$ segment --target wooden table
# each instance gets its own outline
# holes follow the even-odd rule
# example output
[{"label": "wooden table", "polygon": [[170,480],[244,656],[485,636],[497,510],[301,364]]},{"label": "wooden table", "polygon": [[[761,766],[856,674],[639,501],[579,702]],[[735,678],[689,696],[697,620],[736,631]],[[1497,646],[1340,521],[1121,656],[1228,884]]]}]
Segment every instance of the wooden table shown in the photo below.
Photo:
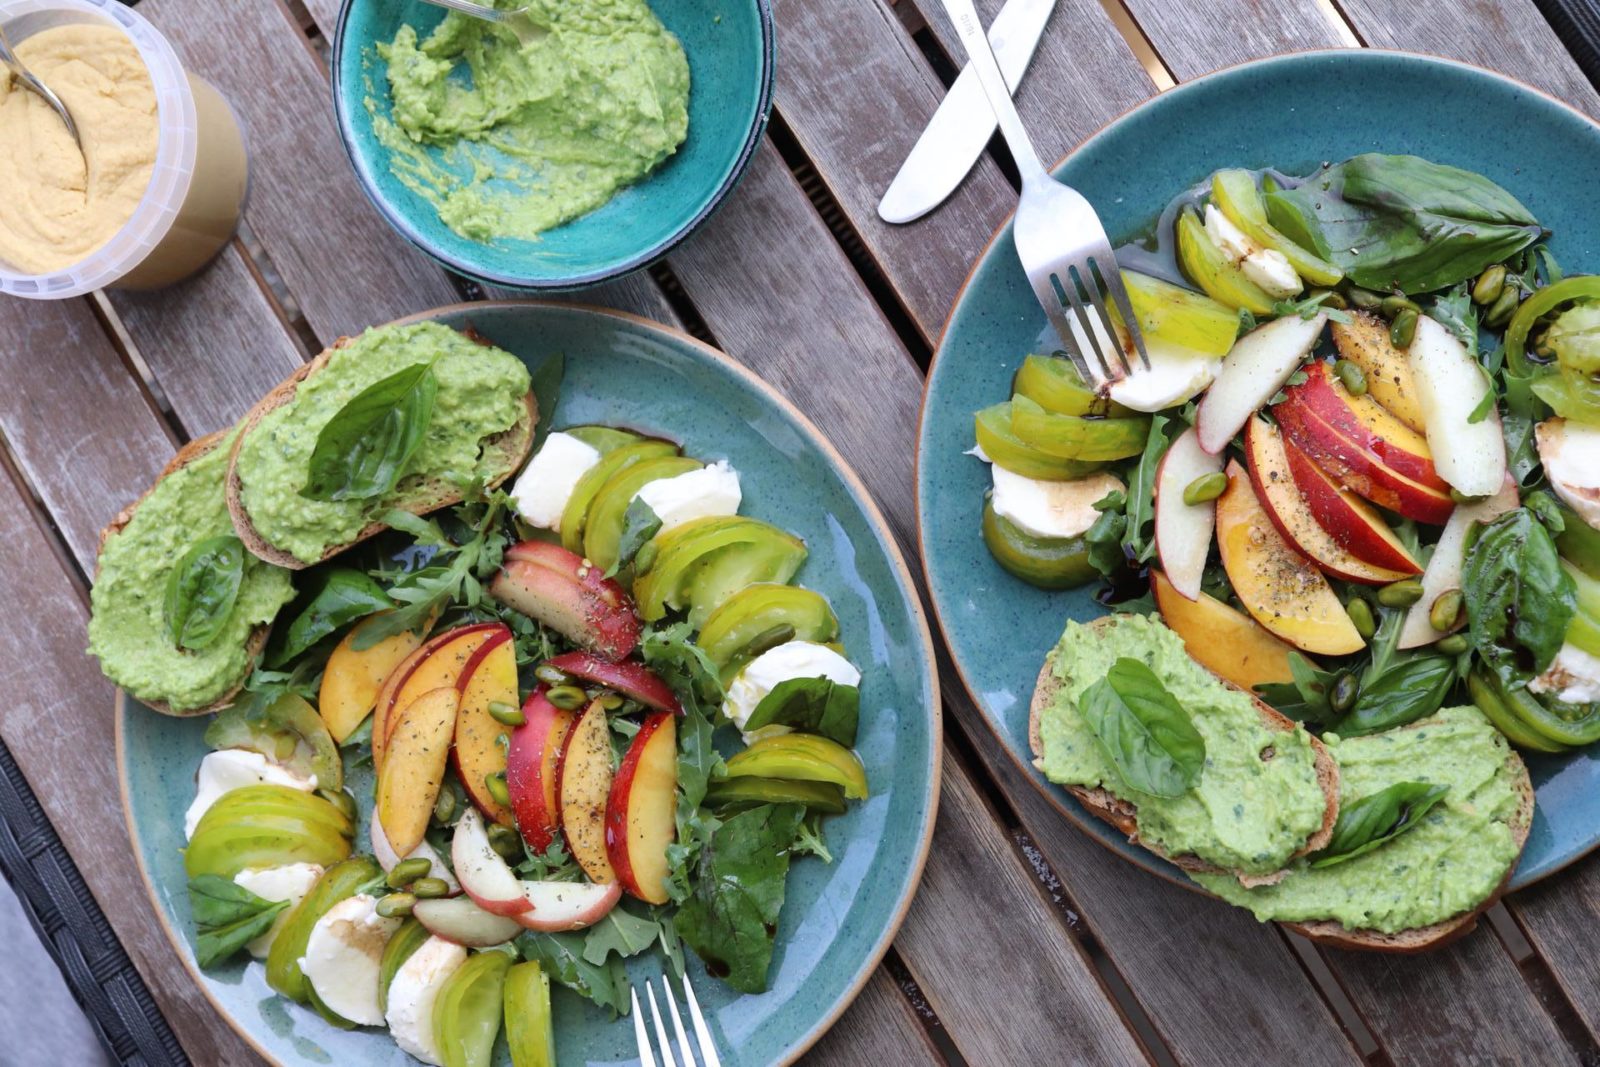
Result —
[{"label": "wooden table", "polygon": [[[118,801],[111,725],[112,691],[83,651],[87,584],[99,529],[188,438],[222,427],[325,342],[397,316],[484,293],[454,280],[391,233],[357,189],[332,125],[324,56],[338,0],[142,0],[138,9],[166,32],[190,66],[227,94],[249,130],[254,180],[242,234],[203,275],[170,291],[46,303],[0,301],[0,465],[0,575],[5,594],[0,733],[187,1053],[197,1064],[247,1065],[254,1057],[190,982],[140,891]],[[1133,868],[1070,827],[1011,766],[945,663],[946,739],[942,808],[921,891],[894,946],[857,1003],[809,1057],[816,1064],[1095,1062],[1220,1063],[1596,1062],[1600,1056],[1600,860],[1592,859],[1506,902],[1468,939],[1427,958],[1377,958],[1324,950]],[[936,0],[775,0],[781,36],[777,99],[767,138],[741,188],[706,229],[657,269],[583,296],[685,328],[747,363],[810,414],[860,472],[914,557],[913,448],[925,366],[968,267],[1015,201],[1002,167],[986,158],[943,210],[909,228],[881,224],[873,206],[938,100],[959,52]],[[1530,0],[1172,0],[1062,0],[1018,99],[1044,151],[1063,152],[1118,114],[1177,81],[1250,58],[1299,49],[1370,45],[1440,53],[1508,72],[1594,115],[1600,98]]]}]

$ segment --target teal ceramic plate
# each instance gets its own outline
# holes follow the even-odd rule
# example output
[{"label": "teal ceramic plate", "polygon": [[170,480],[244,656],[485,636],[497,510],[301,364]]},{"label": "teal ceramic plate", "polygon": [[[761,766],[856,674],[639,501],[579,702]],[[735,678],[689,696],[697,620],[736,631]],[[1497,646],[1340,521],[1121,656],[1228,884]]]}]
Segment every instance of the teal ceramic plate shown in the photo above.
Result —
[{"label": "teal ceramic plate", "polygon": [[[744,475],[744,511],[804,536],[811,553],[798,580],[826,595],[840,617],[843,643],[863,671],[860,751],[873,795],[825,825],[834,863],[807,858],[792,866],[768,993],[738,998],[691,960],[690,972],[725,1064],[755,1067],[790,1062],[822,1034],[858,992],[896,932],[922,872],[937,803],[941,714],[931,641],[908,571],[879,512],[854,474],[809,421],[749,371],[687,336],[627,315],[568,306],[488,303],[445,308],[423,315],[458,327],[469,325],[532,365],[563,352],[567,366],[553,426],[598,422],[650,430],[679,440],[697,458],[728,458]],[[168,718],[124,697],[118,702],[117,723],[123,801],[136,854],[174,946],[219,1011],[270,1060],[285,1065],[409,1064],[384,1030],[341,1032],[269,990],[261,966],[234,964],[202,973],[193,968],[192,927],[181,857],[183,814],[192,797],[206,720]],[[633,1027],[559,988],[554,1003],[560,1064],[635,1064]],[[646,956],[629,966],[636,981],[661,973],[661,963]],[[370,796],[370,774],[351,783],[356,796]],[[502,1039],[497,1064],[509,1063]]]},{"label": "teal ceramic plate", "polygon": [[[1587,176],[1600,168],[1600,129],[1578,113],[1529,87],[1461,63],[1369,49],[1287,55],[1232,68],[1171,89],[1111,123],[1066,158],[1055,173],[1093,202],[1115,244],[1134,235],[1175,195],[1223,167],[1273,167],[1297,175],[1362,152],[1410,153],[1486,174],[1507,188],[1555,233],[1549,248],[1569,271],[1600,272],[1600,216],[1593,209]],[[1042,659],[1068,621],[1103,614],[1089,590],[1046,594],[1002,572],[980,541],[980,511],[989,482],[986,464],[962,453],[973,445],[973,412],[1009,396],[1010,379],[1046,323],[1018,263],[1009,222],[1001,227],[974,268],[947,324],[928,384],[918,441],[918,519],[926,574],[940,623],[961,677],[1001,742],[1039,788],[1080,827],[1138,865],[1192,887],[1177,869],[1127,841],[1032,768],[1027,733],[1028,707]],[[1600,845],[1600,763],[1593,749],[1562,757],[1529,757],[1539,808],[1512,887],[1525,887]],[[1515,131],[1516,152],[1507,151],[1507,131]]]},{"label": "teal ceramic plate", "polygon": [[482,244],[451,231],[428,202],[405,187],[390,170],[390,152],[376,141],[368,101],[385,117],[390,113],[386,63],[376,54],[375,43],[392,40],[401,25],[410,24],[424,37],[446,14],[421,0],[345,0],[337,21],[331,60],[334,111],[345,148],[364,191],[383,217],[409,240],[444,265],[484,283],[527,290],[564,290],[596,284],[651,264],[697,229],[731,192],[758,148],[771,104],[775,63],[775,32],[769,0],[655,0],[651,6],[666,27],[680,39],[689,62],[691,81],[688,136],[673,156],[635,185],[623,190],[600,209],[529,241],[506,239]]}]

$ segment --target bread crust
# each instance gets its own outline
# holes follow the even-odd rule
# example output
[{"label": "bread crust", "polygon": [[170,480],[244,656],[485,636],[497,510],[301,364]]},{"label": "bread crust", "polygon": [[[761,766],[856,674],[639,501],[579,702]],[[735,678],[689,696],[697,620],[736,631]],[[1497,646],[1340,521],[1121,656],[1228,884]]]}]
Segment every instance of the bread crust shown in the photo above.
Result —
[{"label": "bread crust", "polygon": [[[1244,885],[1251,887],[1276,883],[1288,874],[1287,869],[1265,875],[1252,875],[1226,870],[1190,854],[1174,855],[1138,837],[1137,806],[1101,788],[1064,786],[1089,813],[1115,827],[1133,843],[1145,848],[1186,871],[1198,873],[1226,873],[1234,875]],[[1314,752],[1318,783],[1324,794],[1325,806],[1322,824],[1293,855],[1297,857],[1324,847],[1330,839],[1339,809],[1339,776],[1337,766],[1321,741],[1313,736],[1310,740]],[[1053,651],[1047,656],[1039,674],[1030,706],[1029,740],[1037,768],[1044,757],[1040,726],[1043,709],[1049,705],[1060,686],[1052,673]],[[1248,693],[1267,728],[1291,733],[1297,725],[1253,695]],[[1115,616],[1105,616],[1087,623],[1090,629],[1098,631],[1114,624]],[[1231,683],[1219,678],[1218,682],[1228,688],[1243,692]]]},{"label": "bread crust", "polygon": [[[353,339],[343,336],[308,363],[299,368],[252,407],[240,422],[240,430],[230,451],[225,486],[227,506],[236,531],[247,550],[260,559],[294,571],[312,566],[266,540],[255,527],[242,500],[242,483],[236,467],[242,443],[266,415],[294,399],[300,383],[326,367],[334,352],[351,344]],[[532,390],[523,397],[524,414],[513,426],[485,440],[484,450],[500,456],[495,465],[503,471],[487,484],[497,487],[523,466],[530,452],[539,415]],[[452,484],[427,479],[408,500],[396,506],[421,516],[462,501],[461,491]],[[385,524],[373,521],[346,543],[327,547],[317,562],[321,562],[390,528]],[[475,342],[490,348],[492,344],[469,327],[460,332]]]},{"label": "bread crust", "polygon": [[[94,577],[99,577],[99,556],[111,538],[122,531],[132,520],[137,510],[165,477],[182,469],[214,450],[230,430],[224,429],[192,440],[181,448],[161,471],[154,483],[134,501],[121,510],[99,535]],[[247,666],[244,672],[222,697],[201,708],[177,710],[165,702],[138,698],[147,706],[163,714],[175,717],[191,717],[214,713],[232,704],[263,652],[271,631],[271,623],[259,624],[252,630],[246,646]]]}]

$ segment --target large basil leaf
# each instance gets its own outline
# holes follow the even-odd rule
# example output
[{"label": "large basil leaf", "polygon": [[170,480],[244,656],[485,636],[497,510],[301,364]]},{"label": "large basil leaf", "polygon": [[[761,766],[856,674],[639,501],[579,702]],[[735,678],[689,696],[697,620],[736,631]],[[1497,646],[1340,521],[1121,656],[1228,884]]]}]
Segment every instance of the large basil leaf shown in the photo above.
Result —
[{"label": "large basil leaf", "polygon": [[1438,803],[1448,790],[1448,785],[1409,781],[1401,781],[1342,807],[1328,844],[1311,859],[1310,866],[1316,868],[1331,866],[1370,852],[1417,825],[1432,807]]},{"label": "large basil leaf", "polygon": [[1474,529],[1464,563],[1462,583],[1470,639],[1479,655],[1505,680],[1524,679],[1545,671],[1564,642],[1567,627],[1576,609],[1576,589],[1572,577],[1563,569],[1551,534],[1526,507],[1511,511],[1491,523]]},{"label": "large basil leaf", "polygon": [[163,617],[168,639],[177,647],[194,651],[205,649],[219,638],[234,607],[242,584],[245,562],[245,552],[241,541],[233,535],[223,535],[199,541],[188,550],[169,574],[164,596]]},{"label": "large basil leaf", "polygon": [[1333,727],[1334,732],[1343,737],[1375,733],[1411,723],[1431,715],[1440,708],[1456,679],[1456,660],[1452,657],[1428,655],[1402,660],[1394,663],[1363,685],[1350,712]]},{"label": "large basil leaf", "polygon": [[195,953],[199,967],[208,968],[230,957],[270,929],[279,914],[288,907],[288,901],[269,902],[231,881],[216,874],[205,874],[190,880],[188,885],[191,907],[197,930]]},{"label": "large basil leaf", "polygon": [[803,732],[819,734],[849,748],[854,746],[857,731],[859,707],[859,692],[856,686],[840,685],[825,677],[795,678],[779,683],[761,700],[742,728],[746,734],[767,726],[782,725]]},{"label": "large basil leaf", "polygon": [[633,562],[640,551],[661,529],[663,522],[651,506],[642,497],[634,497],[626,510],[619,543],[617,560],[606,573],[607,578],[614,577],[620,570]]},{"label": "large basil leaf", "polygon": [[407,465],[422,443],[430,422],[438,383],[429,363],[411,365],[367,387],[344,405],[320,431],[309,462],[308,479],[300,494],[308,498],[325,501],[374,499],[390,492],[406,471]]},{"label": "large basil leaf", "polygon": [[1504,189],[1481,175],[1411,156],[1368,153],[1316,173],[1297,187],[1269,192],[1265,198],[1270,221],[1292,238],[1336,262],[1356,284],[1377,291],[1399,290],[1409,294],[1434,292],[1475,276],[1488,266],[1505,260],[1535,242],[1543,233],[1534,216]]},{"label": "large basil leaf", "polygon": [[364,617],[394,607],[382,586],[361,571],[347,568],[333,568],[319,573],[312,588],[298,598],[299,606],[290,625],[274,634],[273,645],[266,660],[274,668],[286,663],[343,627]]},{"label": "large basil leaf", "polygon": [[1139,660],[1120,658],[1112,666],[1105,677],[1089,686],[1079,698],[1079,711],[1127,786],[1138,791],[1164,797],[1180,797],[1194,785],[1205,762],[1205,743],[1186,713],[1149,667]]},{"label": "large basil leaf", "polygon": [[554,414],[558,405],[564,375],[565,355],[558,352],[546,358],[530,375],[530,386],[535,398],[537,417],[534,428],[534,437],[529,451],[530,455],[538,451],[555,423]]}]

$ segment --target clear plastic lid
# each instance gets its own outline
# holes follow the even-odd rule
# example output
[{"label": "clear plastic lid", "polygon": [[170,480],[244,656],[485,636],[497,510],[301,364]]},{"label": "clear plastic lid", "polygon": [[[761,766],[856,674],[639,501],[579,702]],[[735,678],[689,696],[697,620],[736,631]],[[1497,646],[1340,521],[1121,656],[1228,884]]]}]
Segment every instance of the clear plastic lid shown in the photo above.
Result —
[{"label": "clear plastic lid", "polygon": [[14,46],[38,32],[59,26],[96,22],[117,26],[132,40],[151,76],[158,107],[158,149],[150,183],[131,217],[105,245],[65,268],[41,274],[19,272],[0,259],[0,293],[35,299],[57,299],[77,296],[111,284],[144,261],[168,234],[189,190],[195,168],[198,134],[196,108],[185,70],[170,44],[148,21],[116,0],[0,0],[0,21]]}]

